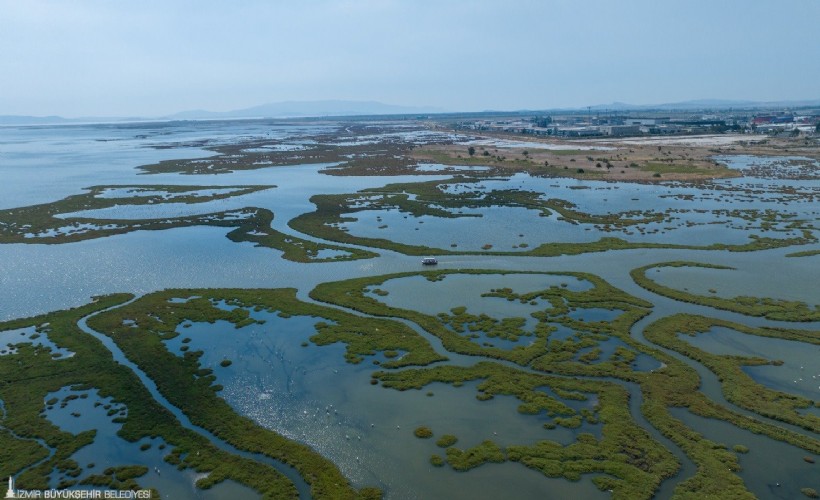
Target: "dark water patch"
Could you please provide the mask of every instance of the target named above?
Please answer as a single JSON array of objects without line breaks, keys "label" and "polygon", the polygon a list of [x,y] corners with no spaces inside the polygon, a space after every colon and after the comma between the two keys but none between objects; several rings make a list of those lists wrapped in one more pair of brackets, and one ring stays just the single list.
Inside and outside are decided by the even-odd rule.
[{"label": "dark water patch", "polygon": [[70,387],[63,387],[58,391],[48,394],[45,400],[45,408],[43,415],[63,430],[74,434],[78,434],[85,431],[97,429],[114,430],[108,434],[114,435],[121,426],[121,423],[116,423],[114,419],[127,417],[127,408],[119,403],[114,402],[112,398],[100,398],[96,390],[80,390]]},{"label": "dark water patch", "polygon": [[632,364],[632,368],[634,371],[645,372],[653,371],[661,368],[663,365],[661,362],[649,355],[643,353],[639,353],[633,361]]},{"label": "dark water patch", "polygon": [[[80,482],[88,476],[101,474],[112,464],[124,464],[145,466],[149,472],[136,479],[143,488],[157,488],[165,498],[201,498],[201,492],[194,484],[199,475],[190,470],[181,471],[164,460],[172,448],[161,439],[145,438],[129,443],[117,434],[123,424],[118,420],[127,417],[127,408],[109,397],[101,398],[96,389],[78,390],[71,387],[63,387],[58,391],[48,394],[43,415],[62,430],[74,434],[92,430],[96,431],[93,442],[77,451],[69,457],[77,463],[80,470],[71,472],[77,477],[69,477],[65,471],[55,470],[50,477],[50,487],[57,487],[61,482],[76,479]],[[239,487],[247,489],[229,481],[221,490],[234,491]],[[87,485],[77,484],[68,489],[90,489]]]},{"label": "dark water patch", "polygon": [[625,311],[618,309],[588,308],[580,308],[567,313],[567,316],[575,320],[589,323],[592,322],[612,322]]},{"label": "dark water patch", "polygon": [[48,325],[42,325],[34,328],[34,326],[20,329],[0,331],[0,356],[11,355],[17,353],[17,346],[21,344],[29,344],[33,346],[42,348],[49,352],[53,359],[61,359],[72,357],[74,353],[66,349],[59,347],[48,338]]},{"label": "dark water patch", "polygon": [[[370,373],[377,368],[371,361],[381,361],[380,356],[374,356],[357,365],[345,364],[342,345],[320,346],[302,344],[313,334],[317,319],[308,317],[280,317],[276,312],[252,311],[253,318],[265,322],[236,329],[228,323],[196,323],[178,330],[179,336],[167,342],[171,351],[186,345],[206,351],[200,359],[202,366],[212,368],[223,387],[222,396],[240,413],[290,438],[307,443],[335,462],[354,483],[383,485],[391,498],[407,498],[411,491],[428,498],[467,484],[468,478],[454,471],[447,471],[447,486],[428,476],[430,450],[411,451],[424,444],[412,435],[412,428],[427,424],[437,433],[455,433],[465,445],[493,438],[502,444],[528,444],[542,438],[570,443],[581,430],[561,428],[547,431],[536,417],[518,414],[516,398],[502,396],[486,402],[476,399],[475,382],[458,388],[443,384],[433,384],[420,391],[397,392],[370,385]],[[220,366],[222,359],[230,359],[234,362],[225,368]],[[539,481],[541,476],[524,474],[530,480]],[[524,484],[524,490],[536,486]],[[222,303],[227,310],[233,306]]]},{"label": "dark water patch", "polygon": [[[677,408],[669,408],[671,414],[712,441],[724,444],[729,449],[737,452],[741,469],[740,476],[748,488],[759,498],[794,499],[803,497],[799,489],[809,487],[820,491],[820,476],[817,472],[817,465],[803,460],[807,455],[806,451],[784,443],[736,427],[724,421],[697,416],[685,409]],[[748,453],[738,452],[742,447],[748,448]]]},{"label": "dark water patch", "polygon": [[743,370],[755,381],[772,389],[802,396],[820,401],[820,346],[787,340],[745,334],[724,327],[714,327],[710,331],[693,336],[683,335],[679,337],[698,348],[713,354],[728,356],[758,357],[774,361],[783,361],[778,365],[744,366]]},{"label": "dark water patch", "polygon": [[[436,281],[431,281],[422,276],[412,276],[388,280],[377,287],[388,294],[378,294],[372,289],[368,295],[392,307],[414,310],[430,315],[449,312],[453,308],[463,306],[473,313],[483,313],[498,319],[509,317],[520,317],[529,318],[531,313],[551,306],[548,302],[538,299],[535,304],[510,301],[500,297],[483,297],[494,289],[511,288],[515,293],[524,294],[554,287],[562,287],[570,291],[581,292],[593,289],[593,283],[571,276],[540,274],[499,274],[449,274]],[[527,323],[531,327],[535,323]]]},{"label": "dark water patch", "polygon": [[820,407],[816,406],[815,406],[803,409],[798,409],[797,412],[804,415],[813,415],[819,417],[820,417]]},{"label": "dark water patch", "polygon": [[202,298],[199,296],[192,296],[188,297],[177,297],[169,298],[168,301],[169,303],[180,304],[190,302],[188,301],[196,299],[198,298]]},{"label": "dark water patch", "polygon": [[788,179],[792,180],[807,179],[820,179],[820,163],[817,159],[799,156],[780,156],[774,157],[746,155],[733,155],[731,156],[717,156],[716,160],[726,164],[730,168],[741,170],[745,176],[760,179]]},{"label": "dark water patch", "polygon": [[760,258],[749,262],[736,259],[729,265],[734,269],[717,269],[701,267],[658,267],[646,274],[649,278],[661,285],[706,297],[731,298],[741,296],[762,296],[781,300],[806,302],[810,304],[817,302],[816,281],[820,277],[814,270],[799,259],[777,259],[775,273],[773,267],[773,258],[766,259]]},{"label": "dark water patch", "polygon": [[[182,426],[202,435],[215,446],[222,450],[235,455],[264,463],[273,467],[291,480],[296,487],[300,498],[309,498],[310,494],[308,485],[295,469],[279,461],[264,455],[244,451],[236,448],[217,437],[207,430],[191,423],[188,417],[178,408],[170,403],[159,391],[155,383],[143,372],[141,368],[127,358],[112,339],[93,330],[87,326],[88,316],[77,322],[80,329],[89,334],[102,343],[113,355],[115,361],[126,366],[133,371],[154,399],[176,417]],[[188,498],[197,495],[188,493],[183,497]]]},{"label": "dark water patch", "polygon": [[556,329],[551,331],[549,335],[549,340],[565,340],[572,337],[576,335],[575,331],[563,325],[559,324],[555,324],[551,323],[550,326]]}]

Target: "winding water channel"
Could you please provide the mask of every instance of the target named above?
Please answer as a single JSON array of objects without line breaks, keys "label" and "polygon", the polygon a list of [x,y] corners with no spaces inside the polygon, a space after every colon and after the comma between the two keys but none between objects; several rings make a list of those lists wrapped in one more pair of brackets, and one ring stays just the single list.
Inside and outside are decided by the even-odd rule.
[{"label": "winding water channel", "polygon": [[78,322],[78,326],[85,332],[100,341],[112,354],[114,360],[127,367],[137,376],[154,399],[158,402],[177,418],[181,425],[204,436],[217,447],[227,452],[265,463],[272,466],[289,478],[297,488],[300,498],[305,499],[311,498],[309,486],[299,474],[291,467],[281,462],[261,454],[247,452],[236,448],[214,435],[209,431],[190,422],[189,418],[178,408],[169,402],[157,388],[153,380],[144,373],[141,368],[126,357],[111,338],[88,327],[87,320],[91,317],[126,305],[137,299],[127,302],[114,307],[95,312],[88,316],[84,317]]}]

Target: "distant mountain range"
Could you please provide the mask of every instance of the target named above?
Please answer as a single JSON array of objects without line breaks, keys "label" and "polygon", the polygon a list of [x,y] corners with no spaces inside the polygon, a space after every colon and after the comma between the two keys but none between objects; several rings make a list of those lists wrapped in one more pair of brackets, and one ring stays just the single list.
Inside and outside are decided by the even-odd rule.
[{"label": "distant mountain range", "polygon": [[132,121],[143,121],[148,119],[140,117],[96,117],[90,116],[86,117],[68,118],[54,115],[50,116],[3,115],[0,115],[0,125],[44,125],[61,124],[84,123],[102,123]]},{"label": "distant mountain range", "polygon": [[[218,112],[203,110],[192,110],[159,117],[90,117],[68,118],[57,116],[40,116],[0,115],[0,125],[27,125],[73,123],[89,123],[154,120],[209,120],[255,118],[337,117],[343,116],[392,115],[409,115],[446,113],[442,108],[401,106],[372,101],[319,100],[315,101],[291,101],[270,103],[231,111]],[[766,108],[792,108],[810,106],[820,106],[820,100],[760,102],[756,101],[705,99],[673,103],[649,105],[636,105],[618,102],[578,108],[519,110],[515,113],[530,112],[592,110],[630,111],[657,110],[677,111],[738,108],[743,109]]]},{"label": "distant mountain range", "polygon": [[42,116],[0,115],[0,125],[37,125],[71,123],[90,123],[153,120],[227,120],[247,118],[296,118],[342,116],[399,115],[443,113],[444,109],[420,106],[399,106],[373,101],[350,101],[326,100],[324,101],[294,101],[276,102],[230,111],[191,110],[164,116],[142,117],[107,117],[91,116],[75,118],[65,118],[61,116]]},{"label": "distant mountain range", "polygon": [[89,117],[67,118],[56,116],[44,116],[0,115],[0,124],[9,125],[24,125],[129,121],[152,120],[208,120],[258,118],[336,117],[343,116],[392,115],[430,114],[443,112],[442,108],[400,106],[371,101],[319,100],[315,101],[291,101],[270,103],[252,107],[222,112],[203,110],[190,110],[164,116],[146,117]]},{"label": "distant mountain range", "polygon": [[345,116],[378,115],[395,115],[441,113],[443,109],[428,107],[413,107],[393,105],[372,101],[319,100],[317,101],[291,101],[271,103],[237,110],[222,112],[216,112],[201,110],[186,111],[167,116],[166,119],[212,119],[235,118],[283,118],[306,117]]}]

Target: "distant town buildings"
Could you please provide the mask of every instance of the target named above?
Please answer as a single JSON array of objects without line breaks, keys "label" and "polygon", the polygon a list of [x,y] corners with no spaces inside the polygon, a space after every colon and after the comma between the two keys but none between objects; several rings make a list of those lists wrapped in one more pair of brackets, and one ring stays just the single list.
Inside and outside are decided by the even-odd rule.
[{"label": "distant town buildings", "polygon": [[817,128],[820,123],[820,110],[811,110],[799,114],[792,111],[771,112],[735,111],[727,110],[707,113],[695,113],[690,111],[641,113],[633,112],[580,112],[540,116],[508,118],[463,120],[457,123],[456,128],[476,131],[503,132],[541,136],[569,137],[616,137],[654,135],[687,135],[725,133],[812,135],[817,133]]}]

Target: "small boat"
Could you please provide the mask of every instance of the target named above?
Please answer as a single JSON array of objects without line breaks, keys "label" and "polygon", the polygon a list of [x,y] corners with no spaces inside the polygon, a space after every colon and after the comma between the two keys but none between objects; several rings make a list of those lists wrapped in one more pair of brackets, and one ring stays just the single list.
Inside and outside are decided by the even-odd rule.
[{"label": "small boat", "polygon": [[422,259],[422,264],[425,265],[434,265],[438,264],[438,262],[436,258],[432,257],[427,257]]}]

